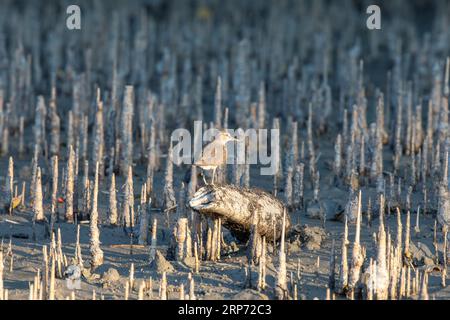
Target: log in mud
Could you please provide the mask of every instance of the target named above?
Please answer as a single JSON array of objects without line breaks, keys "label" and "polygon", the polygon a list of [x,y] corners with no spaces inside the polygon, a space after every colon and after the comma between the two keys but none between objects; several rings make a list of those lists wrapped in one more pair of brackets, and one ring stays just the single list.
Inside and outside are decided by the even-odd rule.
[{"label": "log in mud", "polygon": [[[251,229],[253,214],[257,214],[258,218],[257,228],[258,232],[261,236],[265,236],[267,240],[279,239],[281,235],[283,212],[285,208],[281,201],[267,192],[257,189],[250,189],[240,188],[229,185],[208,185],[198,190],[189,202],[190,207],[201,214],[214,218],[221,218],[225,227],[239,240],[244,241],[248,238]],[[287,234],[291,226],[289,215],[286,215],[286,221],[285,230]]]}]

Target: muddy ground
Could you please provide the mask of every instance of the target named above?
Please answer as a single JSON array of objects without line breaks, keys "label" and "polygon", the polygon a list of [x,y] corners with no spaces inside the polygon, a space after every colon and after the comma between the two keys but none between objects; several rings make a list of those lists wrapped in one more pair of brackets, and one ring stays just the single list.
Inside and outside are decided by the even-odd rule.
[{"label": "muddy ground", "polygon": [[[340,255],[344,224],[333,217],[346,202],[348,195],[346,188],[335,186],[331,181],[332,174],[327,165],[332,159],[332,154],[324,153],[319,161],[319,167],[322,174],[320,197],[322,202],[338,208],[334,211],[328,211],[324,232],[325,236],[322,242],[312,241],[311,246],[288,237],[287,252],[288,283],[291,277],[296,281],[300,264],[300,277],[298,281],[298,299],[325,299],[328,284],[330,255],[333,238],[336,242],[337,266],[335,271],[337,277],[339,271]],[[161,275],[149,264],[149,246],[130,246],[130,238],[123,231],[121,227],[112,228],[104,224],[100,226],[100,239],[105,258],[104,265],[95,270],[93,274],[81,277],[81,288],[75,291],[76,299],[91,299],[95,290],[97,298],[112,299],[124,299],[125,284],[129,277],[131,262],[135,265],[136,289],[130,293],[130,299],[137,299],[137,286],[141,280],[153,280],[153,298],[157,299]],[[9,299],[28,299],[29,287],[39,268],[42,272],[43,265],[42,246],[49,245],[50,241],[45,235],[45,226],[37,224],[33,232],[32,213],[30,207],[14,211],[13,216],[0,215],[0,235],[6,253],[10,240],[12,244],[13,260],[13,271],[9,272],[10,258],[5,254],[4,287],[9,290]],[[267,287],[265,291],[260,292],[247,288],[245,268],[247,264],[246,243],[240,243],[224,229],[224,238],[227,244],[236,243],[238,248],[227,253],[223,252],[221,260],[217,262],[201,261],[199,274],[193,274],[196,284],[195,293],[198,299],[273,299],[278,256],[273,254],[273,246],[268,244],[269,256],[267,263]],[[424,253],[419,256],[434,259],[433,238],[434,214],[420,215],[420,233],[416,234],[414,230],[416,216],[414,212],[411,216],[411,242],[418,247],[425,246]],[[187,289],[187,276],[194,271],[191,267],[181,262],[169,261],[175,271],[167,273],[169,298],[177,300],[180,283],[184,283]],[[75,254],[76,225],[63,222],[65,204],[59,204],[60,222],[55,225],[61,230],[64,253],[69,261]],[[378,231],[378,217],[375,211],[370,227],[363,211],[363,219],[361,237],[362,244],[366,247],[368,257],[377,257],[372,235]],[[163,214],[155,209],[151,218],[158,217],[158,248],[164,255],[170,242],[170,230],[165,227]],[[449,288],[442,288],[440,284],[440,272],[434,272],[429,275],[429,295],[437,299],[446,299],[450,297]],[[322,221],[308,218],[304,210],[296,211],[290,212],[291,220],[297,229],[299,225],[323,229]],[[81,235],[80,239],[85,267],[89,269],[89,224],[82,221],[80,225]],[[272,193],[272,177],[259,176],[259,168],[252,168],[251,185]],[[108,179],[104,178],[99,197],[100,220],[106,223]],[[72,290],[67,287],[66,280],[56,279],[56,299],[64,299],[70,295]],[[386,225],[394,242],[397,227],[396,216],[393,212],[386,215]],[[104,285],[105,274],[111,268],[116,269],[120,276]],[[175,188],[179,186],[187,168],[175,168]],[[375,199],[375,189],[362,187],[363,203],[367,203],[369,196]],[[162,194],[163,172],[158,172],[156,177],[155,194]],[[143,183],[141,172],[137,171],[134,178],[135,186]],[[305,197],[306,204],[312,199],[312,188],[307,186]],[[349,241],[354,239],[355,226],[349,225]],[[20,168],[27,165],[27,161],[16,160],[16,166]],[[17,182],[27,178],[19,168]],[[254,289],[257,281],[257,266],[252,276]],[[3,158],[1,172],[5,172],[8,166]],[[326,138],[318,143],[326,150]],[[402,225],[406,225],[406,214],[402,212]],[[119,177],[117,184],[118,191],[123,182]],[[49,203],[45,200],[45,211],[49,212]],[[49,192],[44,190],[44,197],[49,198]],[[439,252],[442,257],[442,245],[438,245]],[[4,185],[4,177],[0,177],[0,183]],[[174,220],[176,215],[173,211],[170,216]],[[420,262],[422,270],[427,266]],[[416,207],[414,198],[412,208]],[[438,242],[442,242],[439,234]],[[32,241],[35,233],[36,240]],[[320,261],[317,269],[318,257]]]}]

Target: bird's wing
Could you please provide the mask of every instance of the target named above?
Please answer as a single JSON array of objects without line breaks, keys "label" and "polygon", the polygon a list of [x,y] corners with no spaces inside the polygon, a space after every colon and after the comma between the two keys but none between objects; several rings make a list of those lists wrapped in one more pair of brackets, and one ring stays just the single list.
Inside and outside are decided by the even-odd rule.
[{"label": "bird's wing", "polygon": [[204,149],[201,157],[195,164],[199,166],[206,165],[215,165],[220,164],[222,163],[224,154],[223,149],[224,149],[222,144],[218,143],[214,141],[207,145],[206,145]]}]

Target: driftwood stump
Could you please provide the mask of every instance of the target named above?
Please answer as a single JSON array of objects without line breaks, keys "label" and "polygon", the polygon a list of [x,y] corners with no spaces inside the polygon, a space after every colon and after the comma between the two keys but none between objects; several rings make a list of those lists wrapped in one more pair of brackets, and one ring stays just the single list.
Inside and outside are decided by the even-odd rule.
[{"label": "driftwood stump", "polygon": [[[256,213],[258,217],[257,230],[261,236],[265,236],[267,240],[279,239],[281,235],[282,222],[284,206],[282,202],[267,192],[257,189],[251,189],[239,188],[229,185],[222,186],[214,185],[208,185],[198,190],[189,202],[189,206],[194,210],[202,214],[215,218],[221,218],[225,227],[238,239],[242,241],[246,241],[250,235],[252,223],[253,214]],[[291,226],[288,214],[286,220],[285,230],[287,234]]]}]

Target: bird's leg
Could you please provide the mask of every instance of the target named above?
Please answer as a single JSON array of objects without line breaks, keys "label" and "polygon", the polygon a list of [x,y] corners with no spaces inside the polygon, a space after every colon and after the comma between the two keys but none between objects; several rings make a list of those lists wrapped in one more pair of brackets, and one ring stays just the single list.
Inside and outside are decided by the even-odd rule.
[{"label": "bird's leg", "polygon": [[214,185],[214,180],[216,169],[217,168],[216,166],[213,170],[212,179],[212,183],[210,184]]},{"label": "bird's leg", "polygon": [[204,172],[202,169],[202,174],[201,172],[203,180],[206,186],[207,185],[208,185],[207,181],[206,181]]}]

